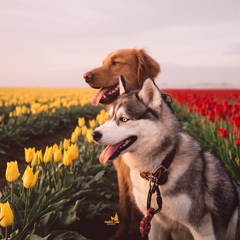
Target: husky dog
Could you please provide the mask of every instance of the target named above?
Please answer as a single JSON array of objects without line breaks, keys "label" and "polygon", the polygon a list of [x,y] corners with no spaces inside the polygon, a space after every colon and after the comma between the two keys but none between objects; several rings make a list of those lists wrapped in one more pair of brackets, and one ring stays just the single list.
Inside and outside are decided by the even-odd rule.
[{"label": "husky dog", "polygon": [[[109,160],[113,160],[124,154],[124,161],[129,166],[135,200],[138,207],[145,216],[147,212],[148,193],[151,182],[145,180],[155,176],[156,183],[162,198],[162,209],[153,216],[149,239],[154,240],[158,239],[167,240],[171,238],[185,240],[234,240],[236,235],[238,208],[239,201],[235,186],[220,160],[208,152],[203,151],[199,144],[190,136],[183,132],[180,124],[168,105],[163,99],[160,91],[151,79],[146,79],[141,90],[131,91],[124,87],[125,83],[122,78],[121,89],[122,95],[116,100],[110,110],[110,120],[96,129],[93,133],[94,140],[98,143],[108,145],[100,156],[100,162],[104,164]],[[159,208],[154,197],[149,199],[151,207],[155,209]],[[153,173],[158,172],[157,178]]]}]

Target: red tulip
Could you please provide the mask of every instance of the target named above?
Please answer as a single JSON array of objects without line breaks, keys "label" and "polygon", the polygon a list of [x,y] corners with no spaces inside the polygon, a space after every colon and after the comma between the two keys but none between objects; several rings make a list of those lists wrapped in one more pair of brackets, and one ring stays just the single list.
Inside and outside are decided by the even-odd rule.
[{"label": "red tulip", "polygon": [[227,129],[221,128],[219,128],[218,131],[220,136],[224,138],[228,137],[229,133]]},{"label": "red tulip", "polygon": [[209,112],[208,116],[208,120],[212,122],[214,122],[215,118],[214,113],[213,112]]},{"label": "red tulip", "polygon": [[240,128],[240,114],[236,115],[236,116],[231,118],[230,121],[231,124],[238,128]]}]

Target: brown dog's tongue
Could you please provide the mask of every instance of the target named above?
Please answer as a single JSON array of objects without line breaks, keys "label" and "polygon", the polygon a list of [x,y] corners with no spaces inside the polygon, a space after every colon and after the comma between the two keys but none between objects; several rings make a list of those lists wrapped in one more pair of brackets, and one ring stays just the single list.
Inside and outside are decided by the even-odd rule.
[{"label": "brown dog's tongue", "polygon": [[103,95],[108,89],[106,88],[101,88],[95,95],[93,99],[92,100],[92,105],[97,106],[99,103]]},{"label": "brown dog's tongue", "polygon": [[99,158],[99,160],[102,164],[106,164],[109,159],[114,153],[122,143],[121,141],[120,143],[119,143],[115,145],[110,145],[105,148],[101,154]]}]

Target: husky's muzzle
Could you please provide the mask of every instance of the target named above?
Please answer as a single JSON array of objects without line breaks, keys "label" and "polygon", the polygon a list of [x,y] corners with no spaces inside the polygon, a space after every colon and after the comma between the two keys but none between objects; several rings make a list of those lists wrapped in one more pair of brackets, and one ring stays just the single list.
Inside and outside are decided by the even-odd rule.
[{"label": "husky's muzzle", "polygon": [[[108,160],[113,160],[117,158],[122,155],[122,152],[128,148],[137,140],[137,136],[131,136],[123,140],[118,143],[113,145],[109,145],[105,148],[101,154],[99,159],[101,163],[105,164]],[[92,134],[94,141],[99,142],[103,136],[101,132],[96,130]]]}]

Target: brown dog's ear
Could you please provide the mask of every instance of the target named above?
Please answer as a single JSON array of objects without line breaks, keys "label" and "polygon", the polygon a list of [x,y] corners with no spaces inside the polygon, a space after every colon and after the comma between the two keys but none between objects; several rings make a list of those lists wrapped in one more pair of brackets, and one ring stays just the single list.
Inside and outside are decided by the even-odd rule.
[{"label": "brown dog's ear", "polygon": [[144,49],[141,49],[137,50],[136,48],[136,54],[138,61],[137,78],[139,86],[142,87],[144,80],[148,77],[152,78],[153,79],[159,74],[160,70],[160,66],[152,57],[148,55]]}]

